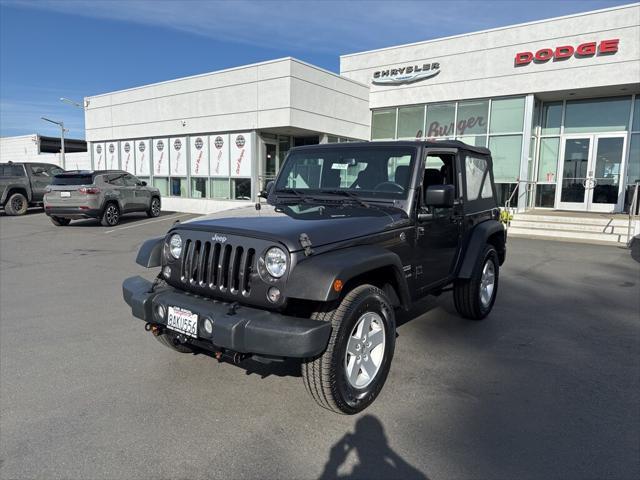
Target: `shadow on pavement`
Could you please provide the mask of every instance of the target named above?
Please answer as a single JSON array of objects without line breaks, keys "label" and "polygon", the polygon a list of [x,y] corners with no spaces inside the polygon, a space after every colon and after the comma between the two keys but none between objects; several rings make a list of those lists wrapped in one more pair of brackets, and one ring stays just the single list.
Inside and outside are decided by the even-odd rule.
[{"label": "shadow on pavement", "polygon": [[[427,480],[426,476],[417,469],[409,464],[393,451],[389,445],[381,422],[375,417],[371,415],[365,415],[356,422],[354,432],[345,434],[337,443],[332,446],[329,457],[319,480],[340,479],[378,479]],[[358,462],[349,474],[339,474],[338,470],[346,461],[351,451],[357,455]]]}]

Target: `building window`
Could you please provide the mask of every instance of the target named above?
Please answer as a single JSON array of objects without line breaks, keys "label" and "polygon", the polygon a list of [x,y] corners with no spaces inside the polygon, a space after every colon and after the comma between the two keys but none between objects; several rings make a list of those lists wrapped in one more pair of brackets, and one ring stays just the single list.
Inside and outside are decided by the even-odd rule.
[{"label": "building window", "polygon": [[538,175],[537,182],[555,182],[556,180],[560,140],[558,137],[551,137],[549,138],[542,138],[540,144]]},{"label": "building window", "polygon": [[[627,188],[625,198],[625,210],[628,212],[632,201],[636,182],[640,182],[640,133],[635,133],[631,135],[629,150],[627,173]],[[640,106],[636,100],[636,109]],[[638,201],[640,204],[640,190],[638,194],[639,196]],[[640,127],[639,125],[633,128]]]},{"label": "building window", "polygon": [[491,150],[493,161],[493,166],[495,181],[499,183],[503,182],[507,183],[511,182],[515,182],[519,175],[522,152],[522,135],[508,135],[504,136],[491,136],[489,143],[489,149]]},{"label": "building window", "polygon": [[455,134],[454,128],[455,114],[456,103],[444,103],[442,104],[433,104],[427,106],[426,134],[424,135],[428,138],[453,138]]},{"label": "building window", "polygon": [[542,110],[542,124],[541,135],[550,135],[559,134],[562,120],[562,110],[563,106],[562,102],[554,102],[550,103],[544,103]]},{"label": "building window", "polygon": [[191,177],[191,198],[207,198],[207,186],[208,182],[207,178],[197,178]]},{"label": "building window", "polygon": [[218,199],[230,199],[229,186],[229,179],[225,178],[211,178],[211,187],[210,194],[211,198]]},{"label": "building window", "polygon": [[608,98],[567,101],[566,108],[564,126],[564,133],[592,133],[612,131],[627,131],[630,114],[631,102],[631,97],[620,97],[616,98]]},{"label": "building window", "polygon": [[187,197],[187,178],[171,178],[170,180],[171,188],[170,192],[171,196],[183,197]]},{"label": "building window", "polygon": [[478,135],[476,136],[461,136],[457,137],[457,139],[469,145],[471,145],[481,147],[486,147],[486,135]]},{"label": "building window", "polygon": [[168,178],[164,177],[154,177],[153,182],[154,187],[158,188],[162,196],[168,196],[169,192],[169,183]]},{"label": "building window", "polygon": [[373,140],[380,139],[395,139],[396,115],[396,109],[395,109],[380,110],[372,112],[372,124],[371,131]]},{"label": "building window", "polygon": [[634,104],[634,110],[632,126],[632,131],[636,132],[640,132],[640,95],[636,95],[635,101]]},{"label": "building window", "polygon": [[488,127],[488,100],[480,100],[482,101],[460,102],[458,108],[456,126],[456,136],[486,135]]},{"label": "building window", "polygon": [[524,118],[524,105],[525,107],[524,96],[517,98],[509,98],[492,100],[491,109],[491,118],[490,133],[498,133],[521,132],[523,128]]},{"label": "building window", "polygon": [[251,200],[251,179],[246,179],[241,178],[237,179],[232,179],[232,185],[233,199],[238,200]]},{"label": "building window", "polygon": [[555,203],[556,184],[539,184],[536,188],[536,194],[535,205],[536,207],[553,208]]},{"label": "building window", "polygon": [[424,132],[424,119],[425,105],[420,106],[404,107],[398,108],[398,129],[397,138],[419,138],[423,136]]}]

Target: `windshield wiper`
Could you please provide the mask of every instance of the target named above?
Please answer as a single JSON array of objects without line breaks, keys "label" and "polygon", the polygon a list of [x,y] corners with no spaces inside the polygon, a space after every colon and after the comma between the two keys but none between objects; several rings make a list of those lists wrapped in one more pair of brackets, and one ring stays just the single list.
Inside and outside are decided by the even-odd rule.
[{"label": "windshield wiper", "polygon": [[346,196],[353,200],[357,203],[366,208],[370,208],[372,207],[379,208],[367,202],[362,199],[356,194],[348,190],[336,189],[322,189],[319,193],[323,193],[335,195],[337,194],[341,195]]},{"label": "windshield wiper", "polygon": [[[299,190],[294,188],[283,188],[275,191],[276,197],[281,193],[287,194],[291,194],[298,200],[304,203],[308,203],[312,200]],[[286,199],[287,201],[293,199],[290,197]],[[277,202],[280,203],[282,202]]]}]

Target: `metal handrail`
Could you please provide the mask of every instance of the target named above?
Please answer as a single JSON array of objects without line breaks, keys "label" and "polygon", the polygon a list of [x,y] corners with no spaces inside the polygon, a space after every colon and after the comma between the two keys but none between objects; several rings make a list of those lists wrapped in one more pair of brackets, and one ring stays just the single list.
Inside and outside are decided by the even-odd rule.
[{"label": "metal handrail", "polygon": [[509,211],[511,208],[511,202],[518,191],[519,187],[521,183],[525,183],[527,186],[528,191],[530,191],[531,190],[530,185],[536,185],[538,182],[535,180],[522,180],[519,178],[517,178],[515,184],[516,182],[516,186],[505,203],[505,207],[504,205],[505,210]]},{"label": "metal handrail", "polygon": [[636,228],[634,223],[633,231],[634,235],[632,237],[631,233],[632,221],[634,217],[640,217],[639,207],[638,203],[640,200],[639,196],[640,182],[636,182],[634,186],[634,191],[631,203],[629,209],[628,217],[627,240],[627,247],[630,247],[633,240],[636,234]]}]

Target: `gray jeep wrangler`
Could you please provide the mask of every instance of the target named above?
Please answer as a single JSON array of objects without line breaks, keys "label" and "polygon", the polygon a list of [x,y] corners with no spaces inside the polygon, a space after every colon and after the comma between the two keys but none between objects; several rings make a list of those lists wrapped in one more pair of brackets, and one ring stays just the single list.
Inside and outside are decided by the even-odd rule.
[{"label": "gray jeep wrangler", "polygon": [[506,232],[499,220],[490,151],[456,141],[436,142],[403,141],[317,145],[291,149],[275,182],[270,182],[263,194],[268,203],[176,224],[163,236],[143,243],[136,262],[148,268],[161,267],[153,283],[139,276],[125,279],[122,292],[133,313],[160,342],[178,352],[210,351],[219,359],[273,361],[288,358],[301,359],[303,380],[309,393],[322,406],[338,413],[355,414],[373,402],[383,387],[390,368],[396,340],[395,311],[408,308],[423,296],[452,291],[457,311],[463,317],[478,321],[489,315],[497,295],[500,266],[506,257]]}]

